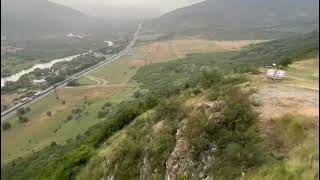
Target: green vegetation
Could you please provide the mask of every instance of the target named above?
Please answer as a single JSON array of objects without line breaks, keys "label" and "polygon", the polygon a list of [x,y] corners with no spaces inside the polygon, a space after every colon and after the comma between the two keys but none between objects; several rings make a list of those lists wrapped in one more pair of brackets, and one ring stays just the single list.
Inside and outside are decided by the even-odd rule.
[{"label": "green vegetation", "polygon": [[11,128],[11,124],[8,122],[4,122],[2,125],[2,129],[5,130],[9,130]]},{"label": "green vegetation", "polygon": [[[192,54],[183,59],[161,64],[153,64],[140,68],[133,77],[140,85],[140,91],[129,90],[130,94],[125,91],[115,93],[111,98],[92,101],[86,98],[67,112],[61,113],[53,113],[49,123],[59,120],[67,123],[74,128],[76,123],[86,120],[99,122],[84,133],[73,138],[62,144],[55,140],[44,144],[49,146],[37,152],[32,153],[25,157],[12,160],[2,166],[0,175],[5,179],[90,179],[100,179],[113,176],[116,180],[128,178],[137,179],[143,176],[147,179],[161,179],[165,176],[168,160],[172,155],[173,151],[180,148],[176,146],[181,139],[187,146],[186,150],[177,150],[178,158],[185,159],[189,162],[177,167],[186,167],[178,170],[178,178],[190,179],[192,173],[197,177],[201,173],[222,179],[239,179],[243,173],[259,172],[257,176],[275,168],[281,163],[286,165],[289,161],[280,153],[275,152],[274,143],[280,143],[282,148],[294,148],[300,145],[305,139],[309,125],[292,117],[285,117],[272,129],[272,133],[268,136],[273,141],[269,142],[269,138],[263,139],[258,127],[258,117],[253,108],[254,103],[250,100],[251,91],[243,91],[243,84],[249,81],[245,73],[257,73],[256,68],[260,65],[272,63],[279,50],[288,48],[282,57],[292,57],[296,59],[305,54],[313,53],[318,45],[313,41],[302,46],[309,46],[297,53],[292,51],[297,50],[300,41],[306,41],[308,35],[298,38],[289,40],[268,42],[252,47],[240,52]],[[254,53],[245,53],[260,51],[262,46],[266,51],[265,55],[257,58],[253,65],[247,68],[244,65],[253,61]],[[105,69],[95,75],[105,78],[105,73],[114,71]],[[202,156],[213,157],[205,160],[206,169],[204,169]],[[121,99],[126,101],[118,102],[122,92],[128,96]],[[298,170],[303,173],[307,172],[302,165]],[[130,76],[120,77],[128,81],[135,71]],[[273,134],[279,134],[279,138],[273,138]],[[32,116],[32,110],[27,116]],[[317,159],[316,153],[312,159]],[[118,62],[127,64],[127,61]],[[273,48],[276,44],[280,47]],[[316,167],[313,163],[312,170]],[[269,143],[273,145],[267,148]],[[263,171],[266,166],[267,170]]]},{"label": "green vegetation", "polygon": [[80,86],[80,83],[76,80],[72,80],[71,82],[70,80],[67,84],[67,86]]},{"label": "green vegetation", "polygon": [[[19,89],[37,90],[40,88],[36,85],[33,85],[32,81],[35,79],[40,79],[42,78],[46,80],[46,84],[39,87],[43,89],[50,86],[51,86],[64,80],[68,77],[72,75],[96,64],[104,60],[104,57],[96,57],[92,54],[87,54],[85,55],[81,55],[77,57],[72,61],[60,62],[53,65],[52,68],[42,69],[44,70],[37,69],[30,73],[26,74],[19,78],[19,80],[15,82],[6,82],[5,86],[1,88],[2,94],[19,91]],[[69,85],[74,86],[78,85],[77,81],[71,81]]]},{"label": "green vegetation", "polygon": [[287,79],[281,83],[291,86],[300,87],[311,89],[314,90],[319,90],[319,58],[315,57],[313,57],[309,59],[302,59],[304,60],[294,62],[287,67],[286,69]]},{"label": "green vegetation", "polygon": [[51,111],[47,111],[47,113],[46,113],[49,118],[52,114],[52,112]]},{"label": "green vegetation", "polygon": [[285,58],[290,58],[293,62],[309,56],[313,56],[318,52],[319,46],[318,36],[319,37],[318,31],[314,31],[314,32],[289,38],[266,42],[260,43],[252,46],[239,52],[222,52],[214,53],[190,54],[185,58],[164,63],[154,64],[147,66],[141,67],[133,77],[133,79],[142,82],[142,87],[148,89],[155,90],[155,91],[159,90],[159,93],[165,93],[164,88],[168,91],[172,91],[181,84],[191,77],[195,79],[201,74],[201,71],[208,69],[220,69],[224,71],[232,71],[242,73],[248,73],[258,74],[257,67],[264,65],[270,65],[275,62],[276,64]]},{"label": "green vegetation", "polygon": [[[11,166],[10,163],[7,170],[2,169],[2,172],[6,174],[1,177],[7,178],[5,177],[11,177],[15,179],[24,179],[30,177],[37,179],[47,178],[60,179],[69,179],[70,177],[74,177],[77,167],[78,168],[83,164],[94,154],[93,150],[97,147],[113,134],[127,125],[138,116],[145,111],[157,105],[157,99],[151,96],[148,96],[143,99],[131,101],[119,104],[113,111],[114,115],[111,119],[107,120],[88,131],[86,137],[81,138],[82,142],[78,139],[71,141],[68,145],[62,146],[53,146],[56,148],[49,147],[39,152],[32,155],[25,160],[21,160],[21,162],[15,162],[16,166]],[[19,168],[24,167],[28,167],[28,171],[24,171],[26,174],[16,174],[15,171],[20,172]],[[50,157],[45,157],[51,153]],[[40,167],[43,170],[39,170]]]},{"label": "green vegetation", "polygon": [[31,68],[34,64],[45,63],[55,59],[61,58],[86,52],[93,49],[106,45],[102,42],[90,40],[85,40],[77,41],[79,40],[61,39],[53,39],[47,40],[38,40],[23,42],[12,42],[6,45],[10,46],[14,46],[24,44],[24,51],[19,51],[15,54],[8,54],[1,57],[1,77],[5,77],[18,72],[24,69]]},{"label": "green vegetation", "polygon": [[128,64],[130,60],[131,59],[125,56],[110,64],[105,66],[89,74],[91,76],[106,80],[108,83],[113,84],[123,84],[128,82],[132,76],[136,73],[137,69],[138,68],[132,69],[131,70]]},{"label": "green vegetation", "polygon": [[96,85],[97,83],[97,82],[92,80],[85,76],[80,77],[82,78],[77,79],[77,83],[82,86],[89,85]]},{"label": "green vegetation", "polygon": [[19,122],[22,123],[27,123],[29,120],[29,118],[25,116],[21,115],[18,117]]},{"label": "green vegetation", "polygon": [[288,58],[285,58],[283,59],[279,62],[280,66],[284,67],[288,67],[289,65],[293,63],[292,59]]},{"label": "green vegetation", "polygon": [[[309,32],[319,27],[319,19],[318,15],[319,11],[319,2],[316,2],[308,0],[303,2],[298,1],[282,2],[275,0],[270,0],[264,3],[250,0],[242,0],[233,2],[223,1],[219,2],[213,1],[206,1],[175,10],[167,13],[158,18],[153,19],[145,23],[146,34],[152,32],[157,35],[160,34],[165,38],[169,38],[180,36],[195,36],[222,40],[257,39],[276,39]],[[308,16],[302,17],[298,15],[300,11],[309,12]]]},{"label": "green vegetation", "polygon": [[[165,171],[164,167],[166,160],[174,146],[175,138],[174,133],[179,127],[179,122],[186,118],[192,118],[183,105],[188,93],[187,89],[195,87],[198,83],[193,86],[188,88],[184,86],[180,91],[169,95],[169,100],[161,100],[157,97],[148,93],[143,95],[139,98],[112,106],[106,103],[101,110],[108,110],[105,121],[91,129],[81,138],[75,139],[65,145],[43,150],[25,159],[21,160],[15,161],[15,166],[8,165],[2,169],[3,177],[11,177],[11,179],[17,179],[31,177],[41,179],[41,177],[50,177],[54,179],[68,179],[75,176],[81,166],[85,164],[96,153],[97,149],[115,133],[122,129],[130,123],[135,122],[132,128],[128,129],[128,138],[122,146],[117,147],[117,154],[110,163],[110,171],[116,162],[118,170],[114,174],[116,178],[133,177],[139,177],[145,150],[144,145],[148,143],[150,130],[147,127],[157,122],[161,119],[165,120],[166,128],[160,131],[166,133],[159,136],[155,142],[146,147],[151,150],[146,154],[149,158],[151,167],[158,170],[158,175],[163,176]],[[250,103],[245,95],[236,98],[240,91],[235,88],[234,91],[226,92],[225,96],[220,98],[228,102],[227,107],[223,111],[224,118],[218,123],[208,124],[209,120],[205,124],[210,125],[206,128],[212,128],[204,131],[206,139],[198,139],[194,157],[196,157],[196,152],[201,152],[209,141],[215,144],[220,151],[216,151],[221,155],[225,154],[225,148],[237,137],[241,138],[245,147],[251,147],[255,149],[258,141],[256,136],[252,131],[250,127],[255,123],[256,117],[250,109]],[[222,86],[232,87],[244,81],[237,78],[225,78],[214,71],[210,73],[204,73],[199,79],[199,86],[213,91]],[[257,161],[262,162],[251,156],[246,159],[249,163],[245,168],[251,167]],[[149,124],[145,128],[145,123],[133,120],[142,115]],[[54,155],[44,159],[42,157],[49,153],[49,149]],[[20,172],[21,167],[27,167],[28,171],[23,171],[26,173],[13,173]],[[72,117],[80,112],[78,108],[73,110]],[[147,110],[154,109],[154,115],[148,115]],[[202,132],[201,127],[195,125],[194,130]],[[162,157],[160,164],[156,157]],[[239,164],[235,164],[234,169],[238,168]],[[223,136],[226,130],[231,130]],[[239,170],[234,173],[239,174]],[[245,154],[243,158],[247,157]]]},{"label": "green vegetation", "polygon": [[302,116],[298,116],[287,114],[280,118],[274,120],[274,125],[273,129],[271,133],[268,137],[273,148],[277,153],[277,157],[278,161],[268,163],[268,164],[258,169],[256,173],[249,174],[248,179],[268,180],[271,179],[319,179],[319,148],[318,137],[316,137],[316,133],[318,133],[318,125],[317,119],[314,119]]}]

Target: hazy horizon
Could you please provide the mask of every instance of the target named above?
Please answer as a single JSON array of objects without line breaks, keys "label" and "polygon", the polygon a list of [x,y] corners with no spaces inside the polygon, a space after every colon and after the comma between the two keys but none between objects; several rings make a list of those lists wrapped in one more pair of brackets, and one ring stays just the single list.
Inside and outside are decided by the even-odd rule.
[{"label": "hazy horizon", "polygon": [[127,18],[131,19],[138,18],[150,18],[158,16],[170,11],[196,3],[203,1],[204,0],[174,0],[176,1],[168,0],[110,0],[106,1],[102,0],[49,0],[49,1],[61,4],[78,10],[90,15],[95,16],[114,18]]}]

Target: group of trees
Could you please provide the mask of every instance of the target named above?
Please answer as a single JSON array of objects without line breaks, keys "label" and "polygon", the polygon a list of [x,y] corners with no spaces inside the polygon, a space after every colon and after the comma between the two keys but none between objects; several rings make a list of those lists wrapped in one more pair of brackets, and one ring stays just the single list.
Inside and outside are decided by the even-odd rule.
[{"label": "group of trees", "polygon": [[25,123],[29,121],[29,119],[30,118],[26,117],[26,113],[30,111],[30,108],[28,107],[25,108],[23,107],[19,108],[17,111],[18,119],[20,123]]},{"label": "group of trees", "polygon": [[[49,87],[64,80],[73,74],[74,74],[94,65],[105,59],[104,57],[96,57],[92,54],[83,55],[78,57],[74,60],[65,62],[61,62],[54,64],[52,68],[42,69],[36,69],[33,71],[20,77],[18,81],[14,82],[6,82],[6,85],[3,87],[1,87],[1,93],[3,94],[16,91],[23,88],[34,89],[40,88],[38,86],[34,85],[32,81],[35,79],[39,79],[43,78],[46,80],[46,84],[42,85],[41,88]],[[68,85],[72,86],[76,86],[79,84],[75,81],[73,81]]]}]

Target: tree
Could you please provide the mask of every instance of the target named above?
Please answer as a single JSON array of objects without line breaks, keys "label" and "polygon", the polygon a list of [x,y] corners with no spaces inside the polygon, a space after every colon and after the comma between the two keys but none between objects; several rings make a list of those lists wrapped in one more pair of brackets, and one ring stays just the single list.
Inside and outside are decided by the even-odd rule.
[{"label": "tree", "polygon": [[67,84],[67,86],[78,86],[81,84],[76,80],[71,80],[73,81],[69,81]]},{"label": "tree", "polygon": [[105,117],[108,112],[109,111],[103,110],[99,110],[101,111],[98,111],[97,117],[100,119]]},{"label": "tree", "polygon": [[8,122],[4,122],[2,126],[2,129],[5,130],[9,130],[11,128],[11,124]]},{"label": "tree", "polygon": [[289,67],[287,66],[293,63],[292,59],[288,58],[285,58],[281,60],[279,64],[284,67]]},{"label": "tree", "polygon": [[8,109],[8,106],[6,105],[1,105],[1,110],[3,111]]},{"label": "tree", "polygon": [[19,108],[17,111],[18,115],[24,115],[26,113],[26,109],[23,107]]},{"label": "tree", "polygon": [[70,114],[67,118],[68,121],[72,120],[73,116],[71,115]]},{"label": "tree", "polygon": [[22,115],[21,114],[18,118],[20,123],[25,123],[29,121],[30,120],[26,117]]},{"label": "tree", "polygon": [[133,95],[134,98],[138,98],[142,96],[140,95],[142,95],[140,91],[138,91],[140,90],[136,91]]},{"label": "tree", "polygon": [[64,101],[63,99],[62,104],[65,105],[66,103],[65,99]]},{"label": "tree", "polygon": [[51,111],[49,111],[46,113],[49,118],[52,114]]}]

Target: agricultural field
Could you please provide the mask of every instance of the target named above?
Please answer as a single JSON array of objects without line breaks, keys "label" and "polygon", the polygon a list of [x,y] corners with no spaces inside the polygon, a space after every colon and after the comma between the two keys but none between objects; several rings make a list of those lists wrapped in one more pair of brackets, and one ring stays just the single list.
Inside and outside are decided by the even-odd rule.
[{"label": "agricultural field", "polygon": [[[133,91],[131,87],[93,87],[89,88],[66,88],[58,91],[58,95],[59,99],[57,100],[55,95],[51,95],[31,106],[31,110],[26,115],[30,121],[26,123],[20,123],[17,116],[9,120],[12,126],[10,130],[5,131],[1,131],[1,140],[2,150],[1,148],[2,163],[3,163],[9,160],[24,156],[32,152],[37,151],[49,145],[54,142],[58,144],[64,144],[67,140],[85,132],[90,127],[103,120],[97,118],[97,112],[108,100],[111,96],[116,95],[109,101],[113,103],[117,103],[131,96],[130,92]],[[77,109],[81,109],[81,113],[75,114],[71,112]],[[46,115],[48,111],[52,112],[50,116]],[[71,120],[67,117],[71,115],[74,116]]]},{"label": "agricultural field", "polygon": [[[276,102],[271,101],[270,106],[279,107],[287,107],[285,100],[292,100],[299,105],[309,104],[312,108],[318,105],[302,101],[306,91],[302,91],[301,96],[295,96],[290,89],[279,89],[270,93],[268,89],[263,92],[263,83],[271,85],[286,85],[258,78],[265,75],[258,71],[258,67],[275,62],[282,62],[282,58],[292,57],[293,64],[288,66],[288,72],[295,71],[290,69],[299,63],[299,58],[315,50],[317,44],[311,41],[307,41],[305,36],[297,38],[262,43],[244,49],[240,51],[235,50],[188,54],[183,58],[170,61],[143,66],[139,54],[132,52],[96,72],[88,74],[84,81],[96,82],[94,86],[86,84],[77,87],[69,87],[64,89],[73,92],[82,89],[80,94],[85,95],[85,90],[95,94],[92,88],[120,88],[105,95],[99,94],[92,98],[79,98],[78,105],[74,105],[63,115],[66,119],[70,113],[75,117],[68,123],[75,123],[88,116],[97,120],[102,119],[79,138],[74,138],[61,145],[57,138],[58,147],[53,143],[40,151],[13,161],[15,166],[10,163],[4,164],[2,170],[5,174],[1,177],[13,177],[17,179],[29,177],[46,177],[67,179],[71,176],[80,179],[92,178],[97,179],[106,178],[112,176],[119,179],[129,177],[163,178],[167,172],[182,178],[191,174],[185,174],[183,169],[178,170],[174,167],[187,167],[191,170],[196,169],[183,162],[190,158],[201,170],[199,177],[203,173],[223,179],[234,179],[241,176],[244,172],[247,177],[264,176],[264,166],[268,170],[275,168],[282,164],[291,166],[295,148],[302,148],[301,154],[307,152],[302,147],[309,147],[309,143],[305,146],[302,140],[307,138],[318,126],[313,117],[306,117],[302,114],[285,115],[281,114],[270,119],[260,119],[259,110],[267,107],[266,98],[272,98]],[[203,169],[202,161],[197,158],[207,154],[217,160],[210,164],[210,169]],[[255,93],[260,97],[261,104],[254,102],[250,96]],[[280,49],[286,52],[280,58],[276,59]],[[312,156],[316,156],[317,147],[312,147]],[[142,66],[137,68],[128,73],[132,65]],[[86,115],[86,110],[90,107],[95,108]],[[74,137],[66,128],[64,133]],[[274,138],[275,133],[281,135],[279,139]],[[44,110],[41,117],[48,116]],[[52,113],[53,117],[63,113]],[[285,171],[284,177],[291,174]],[[316,171],[313,164],[312,174]],[[303,163],[298,163],[299,166],[304,167]],[[19,171],[26,168],[30,171]],[[260,130],[265,134],[261,137]],[[7,158],[7,162],[14,159]],[[104,80],[109,82],[103,85]],[[242,156],[233,156],[240,153]],[[213,148],[207,145],[213,144]],[[192,145],[194,151],[190,151]],[[116,76],[120,74],[127,76]]]},{"label": "agricultural field", "polygon": [[[211,42],[203,40],[195,40],[180,40],[169,42],[154,43],[141,47],[134,48],[130,53],[92,73],[82,77],[78,81],[81,86],[73,87],[68,87],[58,92],[59,100],[53,95],[52,95],[33,105],[27,115],[29,122],[24,124],[20,123],[17,116],[10,120],[12,127],[9,131],[2,131],[2,143],[3,147],[2,151],[3,163],[41,149],[54,142],[58,144],[64,144],[68,139],[73,138],[87,130],[91,126],[101,121],[96,117],[98,109],[106,102],[118,103],[126,99],[130,98],[133,93],[139,89],[139,85],[130,79],[132,78],[140,67],[145,65],[144,54],[150,51],[155,63],[170,61],[168,60],[184,57],[187,53],[198,52],[204,52],[227,51],[218,46],[217,42]],[[79,104],[83,104],[86,100],[91,103],[87,105],[79,118],[66,121],[72,110],[78,108]],[[160,49],[161,53],[152,49],[160,44]],[[49,110],[51,113],[50,117],[46,114]],[[62,101],[67,101],[63,106]],[[164,53],[164,56],[159,55]]]},{"label": "agricultural field", "polygon": [[[99,78],[108,81],[108,84],[121,84],[129,81],[131,77],[135,74],[139,67],[156,63],[162,63],[178,59],[186,58],[187,54],[198,53],[209,53],[218,52],[237,51],[250,45],[262,42],[264,41],[259,40],[252,40],[230,41],[212,41],[190,37],[183,39],[177,39],[169,41],[150,42],[146,44],[133,48],[130,53],[124,56],[112,63],[94,72],[89,74],[89,76]],[[83,85],[91,84],[94,82],[86,77],[81,77],[79,83]]]}]

